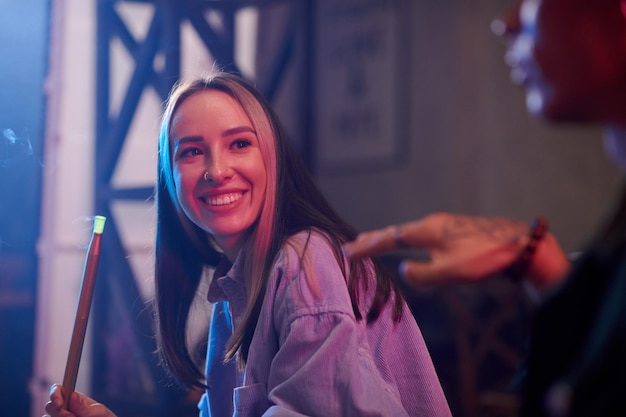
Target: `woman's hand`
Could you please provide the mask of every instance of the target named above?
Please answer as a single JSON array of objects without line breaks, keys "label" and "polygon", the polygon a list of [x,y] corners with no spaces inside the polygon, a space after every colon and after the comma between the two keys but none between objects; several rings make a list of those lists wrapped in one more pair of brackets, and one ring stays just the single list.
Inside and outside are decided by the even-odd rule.
[{"label": "woman's hand", "polygon": [[68,406],[69,410],[64,407],[64,396],[63,389],[61,385],[56,384],[51,387],[50,396],[50,400],[45,406],[45,412],[51,417],[117,417],[108,408],[92,399],[78,392],[72,392]]},{"label": "woman's hand", "polygon": [[[446,213],[434,213],[419,220],[361,233],[355,241],[344,244],[344,251],[351,258],[378,255],[398,250],[411,249],[426,250],[431,258],[426,261],[405,260],[400,265],[400,274],[410,282],[418,286],[425,286],[450,283],[467,283],[481,280],[505,271],[517,258],[529,240],[529,225],[523,222],[502,218],[492,218],[461,215]],[[536,288],[544,288],[561,281],[569,271],[570,265],[569,261],[552,234],[548,232],[537,247],[526,276]]]}]

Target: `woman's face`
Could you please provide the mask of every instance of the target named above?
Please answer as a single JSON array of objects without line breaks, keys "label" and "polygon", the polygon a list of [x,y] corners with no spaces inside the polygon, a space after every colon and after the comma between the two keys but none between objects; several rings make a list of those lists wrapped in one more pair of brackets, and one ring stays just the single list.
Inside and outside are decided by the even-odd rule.
[{"label": "woman's face", "polygon": [[607,19],[605,0],[592,0],[605,4],[601,6],[592,5],[582,9],[581,0],[522,0],[517,3],[513,12],[493,25],[495,31],[507,38],[508,50],[505,59],[512,69],[511,76],[513,82],[525,87],[527,107],[530,113],[557,121],[602,121],[610,116],[611,109],[607,108],[612,99],[615,83],[623,77],[623,64],[616,53],[616,31],[621,23],[618,5],[612,19]]},{"label": "woman's face", "polygon": [[183,101],[172,116],[170,131],[171,162],[177,198],[186,216],[199,227],[209,233],[231,261],[235,259],[249,230],[258,218],[265,195],[267,183],[266,169],[260,150],[257,136],[248,117],[239,103],[228,94],[214,89],[195,93]]}]

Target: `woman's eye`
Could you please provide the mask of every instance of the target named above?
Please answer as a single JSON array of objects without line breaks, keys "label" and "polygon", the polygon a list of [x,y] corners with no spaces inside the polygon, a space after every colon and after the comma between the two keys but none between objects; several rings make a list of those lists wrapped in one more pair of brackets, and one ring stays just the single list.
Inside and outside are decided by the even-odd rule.
[{"label": "woman's eye", "polygon": [[202,151],[198,148],[192,147],[188,147],[190,148],[183,149],[179,154],[179,158],[184,158],[202,155]]},{"label": "woman's eye", "polygon": [[249,140],[245,139],[236,139],[230,146],[236,149],[243,149],[248,147],[253,143]]}]

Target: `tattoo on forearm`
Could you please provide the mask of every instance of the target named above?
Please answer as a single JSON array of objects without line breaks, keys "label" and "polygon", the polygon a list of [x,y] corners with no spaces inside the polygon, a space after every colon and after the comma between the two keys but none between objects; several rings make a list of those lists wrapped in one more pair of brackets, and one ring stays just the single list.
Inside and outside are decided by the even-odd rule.
[{"label": "tattoo on forearm", "polygon": [[523,223],[513,221],[503,218],[478,218],[467,216],[454,216],[442,226],[442,240],[453,240],[480,236],[486,239],[490,239],[495,242],[517,242],[527,235],[527,227]]}]

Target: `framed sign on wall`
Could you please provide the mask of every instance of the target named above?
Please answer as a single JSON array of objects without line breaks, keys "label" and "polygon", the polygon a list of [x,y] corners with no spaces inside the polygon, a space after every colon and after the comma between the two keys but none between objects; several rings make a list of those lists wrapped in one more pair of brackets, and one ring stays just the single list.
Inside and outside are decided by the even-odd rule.
[{"label": "framed sign on wall", "polygon": [[315,11],[315,136],[318,171],[349,172],[394,166],[402,160],[407,145],[408,129],[409,89],[407,84],[410,61],[410,46],[408,30],[408,6],[406,0],[321,0],[316,2]]}]

